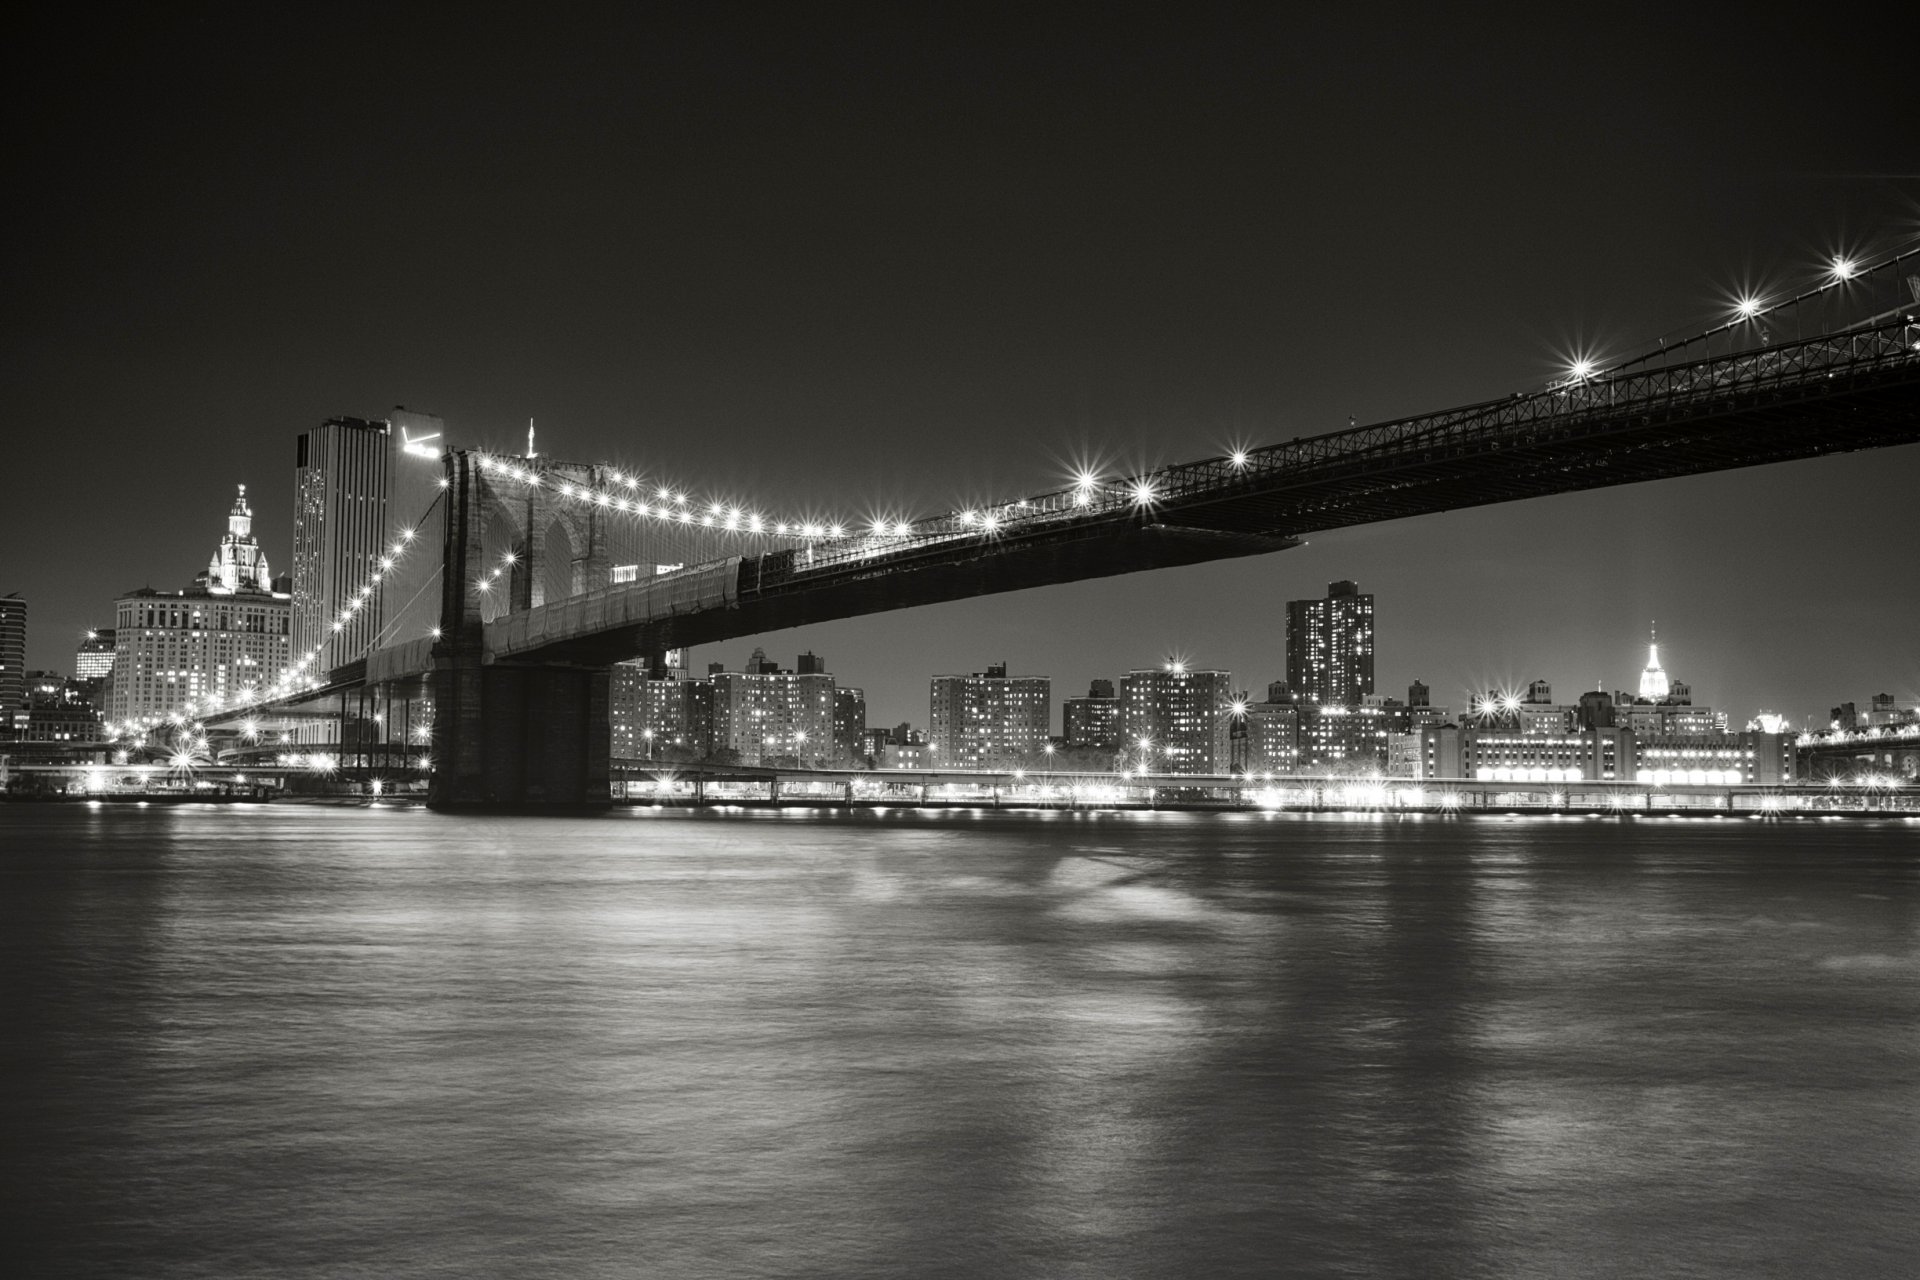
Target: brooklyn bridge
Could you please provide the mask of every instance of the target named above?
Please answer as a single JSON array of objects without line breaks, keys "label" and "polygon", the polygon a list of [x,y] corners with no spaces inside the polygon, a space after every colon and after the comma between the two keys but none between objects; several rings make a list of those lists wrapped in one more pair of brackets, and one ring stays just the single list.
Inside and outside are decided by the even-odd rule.
[{"label": "brooklyn bridge", "polygon": [[1288,440],[1128,475],[1087,474],[1020,496],[933,515],[879,514],[859,525],[705,499],[615,465],[463,450],[444,454],[441,498],[407,527],[340,616],[375,608],[385,620],[371,649],[298,655],[295,673],[258,700],[203,710],[205,724],[284,724],[359,707],[406,707],[384,731],[427,747],[432,806],[578,808],[609,803],[609,670],[618,661],[663,659],[673,649],[836,619],[1087,579],[1284,551],[1317,532],[1477,506],[1920,442],[1920,264],[1911,250],[1870,265],[1836,261],[1828,280],[1788,300],[1742,303],[1723,325],[1603,367],[1582,362],[1548,385],[1460,407]]}]

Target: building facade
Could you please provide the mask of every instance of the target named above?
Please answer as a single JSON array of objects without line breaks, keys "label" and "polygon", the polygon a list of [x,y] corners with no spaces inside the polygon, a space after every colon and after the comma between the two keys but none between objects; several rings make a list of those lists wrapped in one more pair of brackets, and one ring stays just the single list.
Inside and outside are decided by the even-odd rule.
[{"label": "building facade", "polygon": [[0,598],[0,727],[4,727],[7,716],[24,704],[26,693],[25,663],[27,624],[27,602],[15,592]]},{"label": "building facade", "polygon": [[741,764],[788,764],[806,768],[823,764],[833,754],[834,679],[828,674],[719,672],[707,678],[711,688],[711,737],[713,754],[732,752]]},{"label": "building facade", "polygon": [[612,758],[655,761],[696,758],[689,722],[688,682],[650,674],[648,661],[644,659],[616,664],[611,671],[609,706]]},{"label": "building facade", "polygon": [[1096,679],[1091,682],[1087,696],[1063,699],[1063,734],[1065,747],[1071,750],[1117,750],[1120,744],[1120,703],[1111,680]]},{"label": "building facade", "polygon": [[1354,581],[1330,582],[1325,599],[1288,601],[1287,609],[1286,660],[1287,682],[1299,701],[1327,705],[1357,705],[1374,692],[1374,596],[1359,592]]},{"label": "building facade", "polygon": [[[372,648],[380,627],[383,609],[382,591],[372,580],[390,540],[388,505],[393,430],[388,422],[336,416],[297,437],[290,646],[298,661],[317,653],[311,665],[319,671],[360,656]],[[368,603],[342,619],[363,585],[374,587]]]},{"label": "building facade", "polygon": [[1246,772],[1253,776],[1294,774],[1300,770],[1300,706],[1289,699],[1270,700],[1250,704],[1246,713],[1246,735],[1247,739]]},{"label": "building facade", "polygon": [[115,657],[115,630],[110,628],[89,631],[76,650],[75,667],[75,678],[85,681],[104,680],[112,674]]},{"label": "building facade", "polygon": [[1422,729],[1415,776],[1421,779],[1544,782],[1613,781],[1657,785],[1779,785],[1794,781],[1794,745],[1786,735],[1753,731],[1691,735],[1641,735],[1623,726],[1553,734],[1447,726]]},{"label": "building facade", "polygon": [[233,588],[214,569],[228,563],[242,564],[252,519],[242,497],[229,516],[229,527],[210,568],[194,586],[174,593],[144,587],[117,600],[109,700],[105,713],[111,731],[140,736],[196,707],[226,703],[272,686],[290,666],[291,602],[287,594],[259,587],[266,563],[261,556],[254,576],[235,575]]},{"label": "building facade", "polygon": [[1226,773],[1231,765],[1232,697],[1230,673],[1218,670],[1190,670],[1182,663],[1171,663],[1160,669],[1137,669],[1121,677],[1121,747],[1138,771],[1158,773],[1215,774]]},{"label": "building facade", "polygon": [[834,750],[833,764],[842,767],[851,767],[863,761],[867,755],[864,739],[866,731],[866,702],[862,688],[835,685],[834,694],[833,728]]},{"label": "building facade", "polygon": [[94,682],[67,678],[57,672],[27,672],[27,692],[24,706],[14,717],[15,737],[22,741],[45,743],[75,743],[98,742],[101,738],[101,715],[88,694]]},{"label": "building facade", "polygon": [[215,594],[202,587],[167,593],[145,587],[116,601],[116,648],[108,722],[138,736],[212,697],[223,703],[272,685],[288,667],[290,602],[284,594],[245,592]]},{"label": "building facade", "polygon": [[1389,737],[1396,720],[1388,709],[1376,703],[1353,706],[1308,703],[1300,708],[1298,771],[1313,774],[1364,774],[1386,771],[1388,760]]},{"label": "building facade", "polygon": [[931,681],[929,735],[932,760],[942,768],[981,768],[1011,766],[1041,755],[1049,744],[1051,717],[1051,678],[1034,676],[1008,677],[1005,663],[990,666],[985,673],[934,676]]}]

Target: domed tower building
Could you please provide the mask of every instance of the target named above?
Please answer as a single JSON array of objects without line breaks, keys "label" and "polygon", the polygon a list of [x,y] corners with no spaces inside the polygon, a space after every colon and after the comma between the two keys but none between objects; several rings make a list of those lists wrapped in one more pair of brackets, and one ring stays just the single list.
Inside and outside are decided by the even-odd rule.
[{"label": "domed tower building", "polygon": [[109,733],[136,740],[162,737],[172,725],[269,688],[289,666],[290,596],[274,591],[267,560],[251,531],[252,515],[243,484],[228,514],[227,529],[208,564],[184,591],[157,590],[149,586],[125,593],[116,603],[112,684],[107,711]]},{"label": "domed tower building", "polygon": [[217,547],[207,569],[196,583],[215,594],[229,595],[241,592],[271,592],[272,583],[266,555],[251,532],[252,513],[246,499],[246,486],[241,484],[228,516],[228,530]]}]

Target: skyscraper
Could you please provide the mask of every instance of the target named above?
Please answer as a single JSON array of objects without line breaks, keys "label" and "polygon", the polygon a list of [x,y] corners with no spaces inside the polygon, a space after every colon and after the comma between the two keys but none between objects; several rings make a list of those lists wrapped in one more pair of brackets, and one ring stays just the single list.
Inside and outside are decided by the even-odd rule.
[{"label": "skyscraper", "polygon": [[0,727],[4,726],[11,713],[24,704],[26,693],[25,669],[27,602],[17,592],[0,598]]},{"label": "skyscraper", "polygon": [[1325,599],[1289,601],[1287,608],[1286,662],[1288,683],[1300,701],[1325,705],[1357,706],[1374,691],[1374,596],[1358,592],[1355,582],[1344,580],[1330,583]]},{"label": "skyscraper", "polygon": [[108,628],[88,631],[76,650],[75,673],[77,679],[85,681],[95,681],[104,679],[112,673],[114,665],[115,643],[115,629]]},{"label": "skyscraper", "polygon": [[1009,677],[1004,662],[972,675],[945,675],[932,677],[930,695],[930,741],[934,761],[942,767],[967,768],[992,767],[1025,760],[1043,751],[1048,744],[1051,719],[1051,683],[1048,677]]},{"label": "skyscraper", "polygon": [[291,640],[296,662],[317,651],[314,669],[321,671],[363,655],[373,645],[382,617],[380,589],[376,584],[371,602],[333,629],[357,591],[370,581],[388,541],[388,492],[392,429],[387,422],[338,416],[297,437]]},{"label": "skyscraper", "polygon": [[1639,686],[1639,698],[1656,703],[1670,696],[1670,680],[1661,666],[1658,655],[1657,636],[1650,635],[1648,662],[1640,677]]}]

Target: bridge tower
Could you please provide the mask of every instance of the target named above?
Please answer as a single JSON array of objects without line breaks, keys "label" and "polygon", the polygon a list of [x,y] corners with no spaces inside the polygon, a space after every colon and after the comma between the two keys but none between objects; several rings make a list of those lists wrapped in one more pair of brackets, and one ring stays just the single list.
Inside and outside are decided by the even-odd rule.
[{"label": "bridge tower", "polygon": [[610,667],[492,661],[486,650],[485,624],[496,617],[606,586],[611,576],[604,514],[555,501],[554,484],[604,484],[597,467],[541,461],[542,484],[494,480],[476,454],[462,451],[446,455],[447,502],[439,637],[433,648],[431,676],[435,705],[430,806],[443,810],[513,808],[553,811],[598,809],[610,805]]}]

